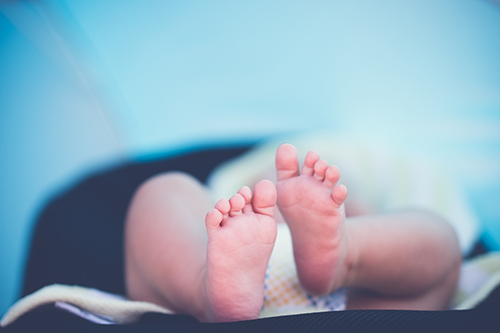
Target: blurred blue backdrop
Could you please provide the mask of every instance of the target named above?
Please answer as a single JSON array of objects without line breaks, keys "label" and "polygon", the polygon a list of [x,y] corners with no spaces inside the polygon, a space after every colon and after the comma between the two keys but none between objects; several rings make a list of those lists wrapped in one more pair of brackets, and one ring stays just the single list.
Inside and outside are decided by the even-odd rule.
[{"label": "blurred blue backdrop", "polygon": [[48,1],[10,1],[0,3],[0,251],[0,314],[4,313],[18,295],[33,223],[39,210],[52,194],[93,170],[128,157],[151,156],[174,150],[186,149],[192,144],[231,144],[285,133],[324,130],[358,136],[362,141],[381,136],[417,156],[434,159],[461,180],[484,227],[484,238],[492,248],[498,248],[500,232],[500,5],[495,1],[478,0],[366,1],[309,1],[257,0],[249,2],[233,1],[100,1],[52,0]]}]

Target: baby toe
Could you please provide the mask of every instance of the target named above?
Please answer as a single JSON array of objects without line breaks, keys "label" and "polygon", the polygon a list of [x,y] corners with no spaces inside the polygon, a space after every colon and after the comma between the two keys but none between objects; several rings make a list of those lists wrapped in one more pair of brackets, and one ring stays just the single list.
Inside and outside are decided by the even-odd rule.
[{"label": "baby toe", "polygon": [[339,185],[335,187],[332,192],[332,197],[333,199],[339,206],[342,205],[347,197],[347,188],[343,185]]},{"label": "baby toe", "polygon": [[223,214],[217,209],[214,208],[208,212],[205,218],[205,222],[207,230],[208,231],[212,231],[216,229],[220,226],[221,223],[223,218]]},{"label": "baby toe", "polygon": [[220,211],[223,215],[228,213],[230,209],[230,205],[229,201],[225,198],[222,198],[216,203],[215,208],[216,209]]},{"label": "baby toe", "polygon": [[339,168],[334,165],[330,165],[332,166],[328,166],[327,171],[326,169],[324,183],[327,187],[331,188],[339,181],[340,177],[340,173]]},{"label": "baby toe", "polygon": [[229,213],[230,216],[234,216],[238,215],[242,213],[242,210],[245,205],[245,199],[241,194],[237,193],[230,198],[229,202],[231,207]]},{"label": "baby toe", "polygon": [[309,176],[312,176],[314,173],[314,165],[318,162],[319,158],[319,154],[314,151],[309,151],[306,155],[304,163],[301,174]]},{"label": "baby toe", "polygon": [[314,168],[314,178],[319,179],[317,180],[323,181],[325,177],[325,174],[328,167],[328,163],[325,160],[321,159],[315,163]]}]

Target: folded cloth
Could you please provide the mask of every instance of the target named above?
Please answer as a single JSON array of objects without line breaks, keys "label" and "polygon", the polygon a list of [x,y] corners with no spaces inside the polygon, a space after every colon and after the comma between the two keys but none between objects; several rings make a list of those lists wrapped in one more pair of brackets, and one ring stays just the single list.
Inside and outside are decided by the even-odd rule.
[{"label": "folded cloth", "polygon": [[[70,312],[92,322],[100,324],[125,324],[137,321],[141,315],[147,312],[152,312],[168,314],[174,314],[170,310],[152,303],[131,301],[120,296],[107,293],[95,289],[73,286],[59,285],[55,284],[43,288],[21,299],[12,306],[1,320],[0,325],[4,327],[10,324],[26,313],[45,304],[55,303],[57,308]],[[452,301],[451,308],[463,310],[472,309],[488,296],[496,287],[500,286],[500,252],[492,252],[464,263],[462,269],[458,287]],[[327,311],[328,305],[324,304],[331,298],[318,299],[316,304],[310,301],[302,302],[298,299],[293,301],[293,291],[280,300],[265,299],[261,317],[267,317],[300,313]],[[288,304],[284,301],[290,296]],[[273,295],[266,292],[265,296]],[[289,285],[294,285],[292,281]]]},{"label": "folded cloth", "polygon": [[469,309],[473,308],[488,296],[493,289],[500,285],[500,252],[492,252],[477,257],[462,264],[458,286],[451,303],[452,308],[457,309]]},{"label": "folded cloth", "polygon": [[147,312],[155,312],[168,314],[172,314],[173,312],[163,307],[151,303],[134,301],[128,300],[121,296],[107,293],[99,290],[77,286],[73,286],[54,284],[42,288],[35,292],[22,298],[11,307],[1,320],[0,326],[5,327],[17,319],[24,314],[42,305],[52,303],[56,303],[56,307],[71,312],[91,321],[98,323],[113,323],[124,324],[134,322],[143,314]]}]

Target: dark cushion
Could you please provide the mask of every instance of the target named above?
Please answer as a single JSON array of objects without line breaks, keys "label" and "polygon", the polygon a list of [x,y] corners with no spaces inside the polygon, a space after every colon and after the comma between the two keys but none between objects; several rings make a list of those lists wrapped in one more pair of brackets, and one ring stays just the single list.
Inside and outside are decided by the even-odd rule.
[{"label": "dark cushion", "polygon": [[24,280],[22,295],[27,295],[46,285],[57,283],[90,287],[118,294],[125,294],[123,256],[123,227],[127,209],[134,192],[143,181],[152,176],[161,172],[177,170],[189,173],[204,183],[211,171],[223,161],[239,155],[248,150],[250,146],[241,147],[198,149],[186,154],[182,154],[150,162],[130,162],[87,177],[50,201],[42,212],[36,224]]},{"label": "dark cushion", "polygon": [[[185,171],[203,182],[217,165],[248,150],[250,146],[202,149],[150,162],[130,162],[87,177],[50,201],[39,217],[35,230],[24,281],[23,295],[29,294],[46,285],[57,283],[90,287],[118,294],[125,294],[123,260],[123,226],[128,205],[134,192],[143,181],[157,173],[175,170]],[[232,323],[207,324],[199,323],[193,317],[177,315],[145,314],[137,324],[111,326],[97,325],[56,309],[51,305],[43,306],[28,313],[5,330],[9,332],[41,331],[54,332],[159,332],[182,331],[308,331],[312,330],[344,332],[439,331],[481,331],[499,327],[500,321],[495,312],[500,306],[500,289],[497,288],[477,309],[462,311],[427,311],[367,310],[332,312],[279,317]]]}]

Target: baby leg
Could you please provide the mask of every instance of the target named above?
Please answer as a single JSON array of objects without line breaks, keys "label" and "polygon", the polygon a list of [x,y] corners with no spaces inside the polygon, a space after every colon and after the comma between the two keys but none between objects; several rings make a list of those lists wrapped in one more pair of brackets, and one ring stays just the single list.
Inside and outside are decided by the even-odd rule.
[{"label": "baby leg", "polygon": [[460,253],[456,236],[449,224],[434,214],[417,210],[402,211],[391,214],[345,218],[343,203],[347,195],[345,187],[336,184],[340,176],[338,169],[327,164],[314,152],[309,152],[300,173],[295,147],[286,144],[279,147],[276,155],[278,206],[290,228],[293,240],[294,254],[299,279],[304,288],[312,293],[322,295],[341,287],[356,288],[347,307],[354,308],[408,308],[433,309],[444,308],[456,284],[460,262]]},{"label": "baby leg", "polygon": [[153,302],[177,312],[189,314],[201,321],[231,321],[257,318],[263,303],[264,283],[266,269],[276,236],[276,225],[273,217],[276,194],[274,185],[267,180],[256,184],[254,195],[249,187],[244,187],[229,200],[221,199],[214,207],[205,189],[191,177],[180,173],[170,173],[154,177],[141,186],[135,195],[128,214],[125,233],[126,283],[128,298]]},{"label": "baby leg", "polygon": [[456,235],[452,227],[438,215],[421,210],[411,209],[385,214],[347,218],[346,224],[351,240],[352,251],[354,255],[353,265],[345,282],[345,286],[352,286],[347,307],[351,309],[393,309],[438,310],[446,309],[456,287],[460,271],[461,255]]}]

